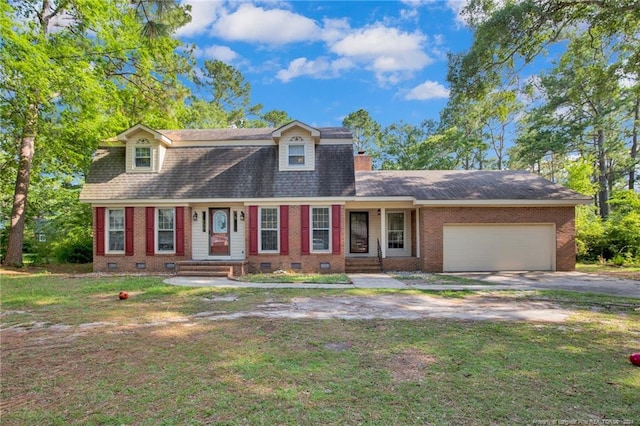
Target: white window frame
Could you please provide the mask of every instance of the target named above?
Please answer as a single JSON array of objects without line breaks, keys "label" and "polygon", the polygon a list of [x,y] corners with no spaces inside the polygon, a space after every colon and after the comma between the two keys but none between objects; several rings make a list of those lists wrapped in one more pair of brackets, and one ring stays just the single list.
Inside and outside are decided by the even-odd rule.
[{"label": "white window frame", "polygon": [[[298,143],[292,143],[288,144],[287,149],[288,149],[287,154],[287,166],[294,168],[301,167],[305,167],[307,163],[306,148],[306,144],[303,140]],[[291,161],[293,157],[297,158],[302,157],[302,163],[296,162],[292,163]],[[292,148],[302,148],[302,153],[292,153]]]},{"label": "white window frame", "polygon": [[[155,229],[156,253],[168,254],[175,253],[176,243],[176,221],[175,208],[160,208],[156,208],[155,219],[156,217],[155,225]],[[167,232],[172,231],[173,235],[172,248],[171,250],[161,249],[160,246],[160,232]],[[161,210],[168,210],[172,211],[172,223],[173,225],[171,229],[165,228],[161,228],[160,214]]]},{"label": "white window frame", "polygon": [[[392,251],[405,251],[407,247],[407,217],[406,212],[402,211],[387,211],[386,214],[386,235],[387,239],[386,244],[387,245],[386,249]],[[394,247],[389,246],[392,241],[390,234],[392,232],[402,232],[402,242],[403,246],[402,248]],[[397,214],[402,214],[402,230],[394,229],[392,230],[390,226],[392,222],[390,219],[390,215],[394,215]]]},{"label": "white window frame", "polygon": [[[126,241],[126,223],[125,208],[109,208],[106,212],[106,224],[105,228],[106,244],[106,252],[113,254],[121,254],[125,253]],[[111,250],[111,232],[122,232],[122,250]],[[111,212],[121,212],[122,216],[122,229],[112,229],[111,216]]]},{"label": "white window frame", "polygon": [[[259,212],[258,235],[259,253],[279,253],[280,249],[280,209],[276,206],[272,207],[260,207]],[[262,231],[276,232],[276,248],[268,250],[264,249],[262,243]],[[275,228],[263,228],[263,210],[275,210],[276,214],[276,224]]]},{"label": "white window frame", "polygon": [[[309,226],[310,238],[310,251],[314,253],[330,253],[332,246],[332,214],[330,206],[312,206],[311,208],[309,220],[310,220]],[[326,229],[328,236],[328,245],[326,249],[314,249],[314,231],[325,231]],[[327,228],[315,228],[313,218],[315,210],[319,210],[323,209],[327,211],[328,219]]]},{"label": "white window frame", "polygon": [[[135,146],[134,149],[134,169],[152,169],[152,164],[153,150],[151,146]],[[148,165],[139,165],[137,160],[144,160],[148,159],[149,163]],[[148,156],[139,155],[139,150],[148,150]]]}]

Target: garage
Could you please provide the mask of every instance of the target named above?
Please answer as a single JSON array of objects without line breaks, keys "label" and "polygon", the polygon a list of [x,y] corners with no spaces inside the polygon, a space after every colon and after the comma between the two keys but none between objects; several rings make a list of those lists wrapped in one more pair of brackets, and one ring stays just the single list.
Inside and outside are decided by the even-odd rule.
[{"label": "garage", "polygon": [[501,271],[530,270],[551,271],[555,270],[555,224],[466,224],[464,225],[444,225],[443,230],[443,271],[448,272],[473,271]]}]

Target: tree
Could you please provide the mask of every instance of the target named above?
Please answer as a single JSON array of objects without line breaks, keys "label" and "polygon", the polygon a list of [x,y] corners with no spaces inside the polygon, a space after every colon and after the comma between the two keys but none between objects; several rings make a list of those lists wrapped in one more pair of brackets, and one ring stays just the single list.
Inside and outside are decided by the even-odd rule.
[{"label": "tree", "polygon": [[76,175],[86,168],[97,140],[142,120],[157,127],[175,122],[174,106],[187,92],[179,82],[178,74],[187,69],[189,62],[187,57],[175,53],[180,43],[165,34],[188,20],[185,10],[174,1],[134,1],[120,0],[108,2],[69,0],[52,0],[0,3],[0,38],[2,45],[0,52],[1,139],[2,149],[13,154],[4,158],[13,165],[3,166],[3,170],[14,170],[16,175],[11,206],[11,218],[6,263],[19,266],[22,262],[22,250],[29,192],[34,170],[38,176],[61,174]]},{"label": "tree", "polygon": [[381,130],[380,124],[375,121],[366,110],[360,109],[350,113],[342,120],[342,125],[350,130],[353,136],[355,152],[365,152],[374,149],[380,138]]},{"label": "tree", "polygon": [[250,105],[251,88],[250,83],[246,81],[243,75],[234,67],[219,60],[205,60],[203,65],[202,76],[195,77],[195,81],[200,90],[204,92],[204,96],[211,98],[211,103],[215,109],[226,111],[228,124],[232,124],[241,127],[245,127],[247,117],[252,115],[259,116],[262,108],[260,104]]},{"label": "tree", "polygon": [[521,68],[545,53],[550,46],[565,40],[568,31],[579,29],[586,34],[594,34],[609,41],[619,54],[615,61],[631,72],[640,69],[640,44],[637,39],[640,26],[640,4],[635,0],[587,0],[583,1],[543,0],[502,1],[494,0],[471,0],[463,10],[463,16],[474,31],[474,40],[470,50],[462,54],[451,54],[449,60],[450,64],[448,76],[453,91],[460,91],[474,96],[489,92],[506,81],[510,82]]},{"label": "tree", "polygon": [[280,110],[271,110],[264,114],[261,118],[270,126],[276,128],[288,123],[293,120],[286,111]]}]

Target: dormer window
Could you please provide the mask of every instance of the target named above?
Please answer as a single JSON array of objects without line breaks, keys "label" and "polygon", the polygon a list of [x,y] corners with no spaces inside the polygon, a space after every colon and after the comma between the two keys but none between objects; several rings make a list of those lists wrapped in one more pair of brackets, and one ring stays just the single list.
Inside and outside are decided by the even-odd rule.
[{"label": "dormer window", "polygon": [[288,164],[291,166],[304,166],[305,162],[305,145],[302,143],[298,144],[292,144],[288,145]]},{"label": "dormer window", "polygon": [[135,168],[147,168],[151,167],[151,147],[136,147],[135,152]]},{"label": "dormer window", "polygon": [[152,150],[151,145],[148,139],[137,139],[134,154],[134,169],[150,169],[152,165]]},{"label": "dormer window", "polygon": [[313,139],[305,135],[288,135],[279,142],[279,171],[293,171],[297,172],[304,171],[313,171],[315,166],[315,147]]}]

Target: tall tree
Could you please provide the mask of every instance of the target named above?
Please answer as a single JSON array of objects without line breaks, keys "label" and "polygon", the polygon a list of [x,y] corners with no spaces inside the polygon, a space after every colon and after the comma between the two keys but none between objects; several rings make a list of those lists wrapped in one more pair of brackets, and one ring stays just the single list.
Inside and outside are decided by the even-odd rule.
[{"label": "tall tree", "polygon": [[187,70],[188,59],[176,53],[179,42],[167,35],[170,30],[187,22],[188,14],[174,1],[132,1],[25,0],[0,3],[0,85],[2,130],[1,147],[14,154],[6,159],[14,163],[5,170],[15,170],[16,174],[11,206],[10,230],[6,258],[7,264],[21,265],[28,197],[34,166],[38,175],[50,173],[79,173],[87,164],[96,141],[140,120],[159,126],[171,121],[173,106],[186,92],[178,80],[178,73]]},{"label": "tall tree", "polygon": [[379,140],[381,132],[381,125],[375,121],[366,110],[360,109],[350,113],[342,120],[342,125],[347,128],[352,132],[355,152],[365,152],[374,149]]},{"label": "tall tree", "polygon": [[201,92],[203,97],[210,98],[210,101],[214,108],[225,111],[227,115],[228,125],[235,125],[239,127],[247,127],[247,121],[249,116],[261,116],[262,104],[251,105],[251,85],[244,77],[240,71],[231,65],[219,60],[205,60],[202,69],[202,75],[194,79]]}]

